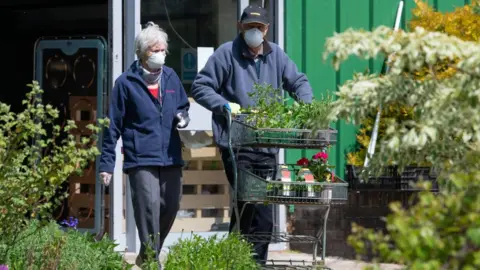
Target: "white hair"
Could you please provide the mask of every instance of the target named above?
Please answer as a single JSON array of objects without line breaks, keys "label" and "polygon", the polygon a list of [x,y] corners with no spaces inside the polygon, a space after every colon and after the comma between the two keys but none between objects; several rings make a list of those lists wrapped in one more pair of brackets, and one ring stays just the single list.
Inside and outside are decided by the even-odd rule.
[{"label": "white hair", "polygon": [[142,58],[146,53],[149,47],[154,45],[158,43],[163,43],[168,49],[168,36],[166,32],[156,24],[152,22],[148,22],[146,26],[137,36],[135,40],[135,46],[136,54],[138,58]]}]

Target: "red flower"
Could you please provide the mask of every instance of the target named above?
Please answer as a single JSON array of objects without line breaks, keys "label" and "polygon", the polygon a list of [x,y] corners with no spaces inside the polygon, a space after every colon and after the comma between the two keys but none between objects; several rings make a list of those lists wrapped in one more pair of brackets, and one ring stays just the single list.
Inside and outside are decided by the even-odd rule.
[{"label": "red flower", "polygon": [[308,166],[309,164],[309,160],[306,158],[302,158],[298,160],[297,163],[298,166]]},{"label": "red flower", "polygon": [[313,156],[312,159],[317,160],[315,159],[320,159],[327,160],[328,158],[328,154],[324,152],[319,152]]}]

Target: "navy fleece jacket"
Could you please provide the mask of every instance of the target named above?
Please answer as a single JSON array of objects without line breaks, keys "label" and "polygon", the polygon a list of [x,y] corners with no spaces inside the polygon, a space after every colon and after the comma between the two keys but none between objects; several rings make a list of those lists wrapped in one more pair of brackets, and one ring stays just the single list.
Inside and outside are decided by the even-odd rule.
[{"label": "navy fleece jacket", "polygon": [[115,148],[118,138],[122,137],[124,156],[124,164],[123,169],[126,173],[130,168],[142,166],[183,166],[180,138],[176,126],[178,121],[176,117],[177,113],[182,112],[187,116],[190,104],[182,84],[175,71],[165,65],[162,71],[160,87],[162,103],[151,94],[141,76],[137,62],[134,62],[128,71],[124,72],[116,81],[110,97],[109,112],[110,126],[105,132],[103,140],[102,153],[100,159],[99,171],[112,173],[115,165]]}]

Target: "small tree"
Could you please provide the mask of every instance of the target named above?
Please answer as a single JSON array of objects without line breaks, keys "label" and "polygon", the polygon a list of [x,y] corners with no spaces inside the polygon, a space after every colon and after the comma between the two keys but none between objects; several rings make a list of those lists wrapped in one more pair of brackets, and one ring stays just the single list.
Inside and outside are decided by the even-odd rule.
[{"label": "small tree", "polygon": [[[418,26],[428,31],[434,31],[448,34],[467,41],[478,41],[480,38],[480,17],[478,1],[472,1],[472,3],[458,8],[451,12],[439,12],[434,10],[432,6],[425,2],[420,0],[415,0],[416,6],[412,11],[413,17],[409,24],[410,30],[415,30]],[[358,151],[348,154],[348,163],[357,166],[362,166],[366,155],[366,149],[368,148],[376,114],[376,110],[371,113],[370,117],[361,122],[361,127],[357,136],[359,147]],[[398,104],[390,104],[382,110],[382,116],[380,120],[379,133],[379,137],[383,136],[387,126],[386,121],[391,118],[401,118],[402,121],[409,120],[414,120],[412,109],[404,106],[398,106]],[[435,77],[440,79],[449,77],[457,71],[449,65],[453,62],[448,61],[442,62],[432,66],[435,73]],[[416,79],[421,80],[428,78],[431,72],[429,67],[425,66],[423,69],[419,70],[414,73]]]},{"label": "small tree", "polygon": [[[46,221],[51,218],[51,212],[60,202],[63,196],[55,197],[57,189],[75,172],[80,173],[83,168],[99,154],[96,144],[97,134],[101,128],[93,125],[87,127],[92,130],[93,136],[77,141],[73,135],[69,134],[58,144],[58,138],[76,127],[73,121],[67,121],[64,127],[53,124],[58,117],[58,111],[50,105],[43,105],[41,97],[42,91],[37,82],[29,85],[32,89],[23,102],[25,110],[19,113],[11,112],[8,105],[0,103],[0,263],[6,259],[8,249],[17,241],[20,234],[27,226],[31,217]],[[50,127],[52,131],[49,139],[47,131]],[[106,124],[105,120],[99,120],[100,125]]]},{"label": "small tree", "polygon": [[[420,193],[418,203],[408,210],[402,209],[399,204],[391,204],[393,212],[387,219],[388,234],[384,235],[355,226],[350,241],[359,253],[365,253],[370,243],[375,255],[383,259],[403,264],[409,269],[480,269],[480,74],[480,44],[437,32],[428,32],[419,26],[412,33],[394,32],[386,27],[379,27],[372,32],[348,30],[327,40],[325,47],[325,56],[332,54],[335,68],[352,55],[365,59],[372,59],[378,56],[395,55],[389,64],[390,72],[384,76],[359,74],[341,86],[330,117],[332,121],[343,119],[359,124],[381,105],[397,104],[411,108],[414,118],[410,120],[391,118],[385,121],[385,132],[378,142],[379,149],[372,158],[371,165],[374,170],[393,164],[402,168],[414,162],[427,161],[438,169],[441,191],[437,195],[427,192]],[[437,77],[436,67],[446,65],[455,71],[449,76]],[[423,80],[419,80],[416,73],[428,70]],[[428,188],[429,183],[422,183],[423,187]]]}]

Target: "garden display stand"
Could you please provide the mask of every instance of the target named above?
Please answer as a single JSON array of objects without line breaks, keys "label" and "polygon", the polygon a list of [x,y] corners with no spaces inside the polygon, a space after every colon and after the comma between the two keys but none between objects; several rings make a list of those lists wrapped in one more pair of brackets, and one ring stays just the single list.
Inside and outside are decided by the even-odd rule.
[{"label": "garden display stand", "polygon": [[[274,260],[269,260],[263,269],[330,269],[325,266],[326,236],[326,228],[331,204],[345,203],[347,200],[348,184],[336,176],[334,182],[286,182],[278,181],[268,175],[275,175],[273,171],[267,172],[263,171],[247,170],[238,167],[235,152],[243,148],[277,148],[300,149],[320,149],[325,150],[327,146],[337,143],[337,131],[332,129],[315,131],[298,129],[260,129],[248,124],[242,120],[242,115],[237,115],[234,120],[231,114],[227,112],[228,138],[228,146],[231,157],[234,176],[232,199],[232,207],[237,221],[239,221],[247,204],[271,204],[308,205],[326,208],[323,223],[317,230],[315,235],[292,235],[285,233],[260,233],[243,235],[251,242],[266,242],[308,243],[313,245],[312,262],[287,260],[280,261]],[[317,253],[320,242],[322,251],[320,261],[317,260]],[[246,202],[241,209],[238,208],[238,201]],[[234,230],[239,231],[239,222],[235,222]]]}]

